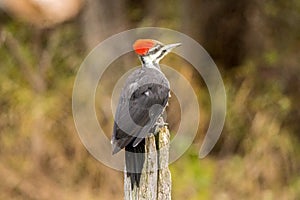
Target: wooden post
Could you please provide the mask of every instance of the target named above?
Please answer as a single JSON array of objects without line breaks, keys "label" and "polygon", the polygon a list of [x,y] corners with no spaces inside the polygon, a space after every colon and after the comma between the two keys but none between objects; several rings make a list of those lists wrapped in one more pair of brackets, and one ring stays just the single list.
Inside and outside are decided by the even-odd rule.
[{"label": "wooden post", "polygon": [[147,138],[146,139],[146,147],[145,161],[141,177],[140,187],[138,188],[134,187],[131,191],[131,181],[129,177],[124,172],[124,184],[125,200],[171,200],[171,175],[168,167],[169,155],[169,141],[170,133],[166,125],[158,130],[158,132],[155,137],[153,135]]}]

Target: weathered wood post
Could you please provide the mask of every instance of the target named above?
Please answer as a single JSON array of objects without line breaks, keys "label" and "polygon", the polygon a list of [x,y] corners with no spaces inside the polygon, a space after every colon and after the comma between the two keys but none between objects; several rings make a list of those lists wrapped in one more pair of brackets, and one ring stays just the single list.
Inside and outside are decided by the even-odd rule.
[{"label": "weathered wood post", "polygon": [[128,178],[125,171],[124,176],[124,184],[125,200],[171,200],[171,174],[168,167],[169,157],[169,151],[170,133],[166,125],[158,130],[158,132],[155,137],[153,135],[147,138],[146,139],[146,147],[145,161],[141,177],[140,188],[133,187],[135,188],[131,191],[131,181],[129,177]]}]

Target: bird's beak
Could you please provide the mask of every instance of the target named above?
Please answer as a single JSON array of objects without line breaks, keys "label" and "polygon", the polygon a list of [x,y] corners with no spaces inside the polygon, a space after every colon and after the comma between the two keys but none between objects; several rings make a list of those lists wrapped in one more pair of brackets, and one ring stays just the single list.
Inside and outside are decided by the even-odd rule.
[{"label": "bird's beak", "polygon": [[180,43],[175,43],[173,44],[168,44],[163,47],[167,52],[168,50],[168,52],[177,47],[183,45]]}]

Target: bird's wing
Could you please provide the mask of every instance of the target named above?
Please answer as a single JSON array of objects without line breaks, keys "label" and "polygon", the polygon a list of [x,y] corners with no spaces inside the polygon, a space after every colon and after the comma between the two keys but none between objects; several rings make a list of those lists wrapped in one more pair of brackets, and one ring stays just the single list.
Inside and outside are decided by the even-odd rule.
[{"label": "bird's wing", "polygon": [[158,118],[162,113],[165,106],[168,100],[169,88],[165,85],[154,83],[149,83],[143,85],[139,87],[129,96],[124,95],[120,100],[115,117],[114,131],[113,136],[114,149],[115,153],[126,146],[134,140],[133,146],[138,145],[141,140],[147,136],[150,130],[155,124]]},{"label": "bird's wing", "polygon": [[133,114],[132,115],[133,120],[139,123],[143,128],[136,133],[136,139],[134,140],[133,147],[137,146],[141,141],[144,138],[149,134],[150,130],[154,127],[157,120],[163,112],[168,100],[169,88],[163,85],[159,84],[151,83],[152,84],[144,85],[140,90],[136,91],[136,93],[132,99],[132,103],[130,109]]}]

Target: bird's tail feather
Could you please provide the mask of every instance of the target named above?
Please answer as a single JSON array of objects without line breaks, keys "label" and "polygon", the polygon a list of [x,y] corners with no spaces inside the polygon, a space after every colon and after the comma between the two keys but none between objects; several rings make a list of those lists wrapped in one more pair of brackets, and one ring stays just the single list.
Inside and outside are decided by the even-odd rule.
[{"label": "bird's tail feather", "polygon": [[127,177],[130,177],[131,183],[131,189],[133,189],[135,184],[138,188],[140,185],[140,180],[143,167],[145,159],[145,139],[143,139],[138,145],[134,147],[132,146],[132,142],[128,145],[125,148],[125,155],[126,171]]}]

